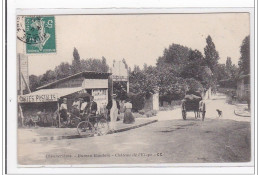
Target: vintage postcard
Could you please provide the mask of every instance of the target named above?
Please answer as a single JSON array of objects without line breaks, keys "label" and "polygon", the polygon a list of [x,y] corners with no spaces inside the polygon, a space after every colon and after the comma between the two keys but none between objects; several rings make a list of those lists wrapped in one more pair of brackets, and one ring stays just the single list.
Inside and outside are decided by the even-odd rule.
[{"label": "vintage postcard", "polygon": [[216,164],[237,163],[248,163],[253,161],[252,125],[254,117],[251,112],[253,96],[250,63],[253,59],[250,48],[252,37],[250,33],[250,13],[240,13],[233,13],[131,14],[108,14],[96,15],[86,14],[64,15],[18,15],[16,19],[17,25],[16,53],[17,81],[17,158],[19,166],[38,165],[84,165],[181,164],[185,163],[202,165],[210,163]]}]

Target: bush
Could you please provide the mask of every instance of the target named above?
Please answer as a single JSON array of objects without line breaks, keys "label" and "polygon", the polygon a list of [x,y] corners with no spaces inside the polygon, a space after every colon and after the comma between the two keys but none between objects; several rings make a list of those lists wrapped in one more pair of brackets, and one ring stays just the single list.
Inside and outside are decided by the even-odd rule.
[{"label": "bush", "polygon": [[133,116],[136,118],[145,118],[147,116],[143,115],[142,115],[138,113],[133,113]]},{"label": "bush", "polygon": [[132,109],[135,113],[136,112],[143,109],[145,104],[145,95],[141,94],[135,94],[131,93],[131,95],[129,92],[128,97],[129,97],[132,104]]},{"label": "bush", "polygon": [[156,116],[157,115],[157,111],[156,110],[152,110],[151,112],[153,116]]},{"label": "bush", "polygon": [[182,104],[182,101],[180,100],[174,100],[171,102],[171,106],[178,106]]},{"label": "bush", "polygon": [[166,107],[161,106],[160,108],[159,106],[159,111],[167,111],[169,109]]},{"label": "bush", "polygon": [[147,116],[145,117],[149,117],[148,118],[153,116],[151,111],[149,111],[145,114]]}]

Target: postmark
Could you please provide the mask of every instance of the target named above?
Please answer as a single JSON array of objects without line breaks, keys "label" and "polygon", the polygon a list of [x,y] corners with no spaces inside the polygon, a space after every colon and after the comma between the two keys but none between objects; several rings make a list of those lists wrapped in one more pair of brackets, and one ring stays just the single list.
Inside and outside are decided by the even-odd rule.
[{"label": "postmark", "polygon": [[43,53],[55,53],[56,51],[56,46],[55,25],[55,20],[54,16],[30,16],[26,17],[17,17],[17,37],[18,39],[26,44],[26,53],[28,54]]}]

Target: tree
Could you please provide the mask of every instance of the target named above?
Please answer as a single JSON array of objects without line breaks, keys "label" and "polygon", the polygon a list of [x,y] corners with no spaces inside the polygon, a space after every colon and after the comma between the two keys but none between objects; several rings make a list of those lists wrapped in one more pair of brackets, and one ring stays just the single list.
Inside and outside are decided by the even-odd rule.
[{"label": "tree", "polygon": [[227,57],[226,63],[226,67],[227,77],[228,79],[235,80],[237,78],[238,74],[238,69],[236,65],[234,63],[233,65],[230,57]]},{"label": "tree", "polygon": [[125,100],[127,97],[127,82],[119,81],[114,81],[113,84],[113,94],[116,94],[118,99],[123,100]]},{"label": "tree", "polygon": [[216,67],[218,63],[219,57],[219,55],[216,49],[214,42],[213,43],[212,39],[210,35],[206,38],[206,42],[207,44],[205,48],[204,47],[205,61],[206,65],[210,68],[213,73],[213,75],[216,71]]},{"label": "tree", "polygon": [[231,69],[232,65],[231,57],[227,57],[226,64],[227,69]]},{"label": "tree", "polygon": [[40,78],[39,80],[38,76],[34,75],[30,75],[29,78],[29,85],[30,89],[32,92],[36,90],[36,88],[40,86],[41,85],[40,82]]},{"label": "tree", "polygon": [[163,58],[164,56],[166,61],[166,62],[175,64],[176,65],[180,65],[184,63],[188,58],[190,49],[187,47],[177,44],[173,44],[169,46],[169,48],[164,50]]},{"label": "tree", "polygon": [[191,48],[186,47],[178,44],[174,44],[174,43],[170,45],[169,48],[165,49],[162,56],[157,59],[157,64],[158,70],[172,69],[172,71],[174,71],[176,75],[177,76],[181,76],[181,72],[182,72],[185,66],[188,62],[189,57]]},{"label": "tree", "polygon": [[68,63],[62,62],[60,65],[56,66],[54,71],[55,71],[57,78],[58,79],[64,78],[73,74],[71,68],[72,70],[72,66]]},{"label": "tree", "polygon": [[166,64],[161,64],[160,62],[160,66],[157,66],[157,86],[159,87],[159,91],[160,101],[166,101],[170,103],[173,100],[181,99],[184,96],[187,89],[186,83],[182,77],[178,77],[178,76],[174,68],[174,66],[170,66]]},{"label": "tree", "polygon": [[205,89],[207,89],[213,86],[215,86],[216,83],[214,77],[213,79],[213,74],[210,68],[206,66],[202,66],[201,73],[202,80],[201,83]]},{"label": "tree", "polygon": [[81,63],[80,56],[77,49],[74,47],[73,54],[73,58],[72,65],[71,69],[74,74],[82,71],[81,68]]},{"label": "tree", "polygon": [[[109,68],[109,66],[107,65],[105,57],[102,57],[102,59],[86,59],[80,60],[80,64],[74,64],[77,62],[74,60],[73,59],[74,63],[71,64],[63,62],[59,65],[55,67],[54,72],[53,70],[49,70],[44,73],[44,74],[37,77],[38,76],[32,75],[30,78],[30,88],[33,90],[40,86],[69,76],[81,71],[89,71],[104,72],[108,72]],[[76,72],[75,70],[77,66],[78,65],[82,66],[76,69],[78,69]]]},{"label": "tree", "polygon": [[102,57],[101,66],[101,70],[104,72],[108,72],[109,71],[109,67],[107,63],[106,59],[103,55]]},{"label": "tree", "polygon": [[80,61],[80,56],[77,49],[74,47],[73,54],[73,60],[75,60],[78,64]]},{"label": "tree", "polygon": [[197,50],[190,50],[189,53],[189,55],[187,63],[185,64],[181,74],[181,77],[186,78],[193,78],[199,81],[202,81],[202,74],[203,66],[202,68],[203,62],[203,56],[201,52]]},{"label": "tree", "polygon": [[56,80],[57,80],[57,77],[55,71],[50,70],[46,71],[45,75],[44,73],[40,80],[40,84],[42,85],[47,84]]},{"label": "tree", "polygon": [[147,63],[144,63],[143,67],[144,71],[146,71],[148,67]]},{"label": "tree", "polygon": [[137,94],[143,94],[144,97],[148,97],[152,94],[156,92],[155,91],[157,87],[157,82],[155,78],[155,76],[156,74],[151,73],[152,71],[156,71],[151,69],[150,68],[149,72],[141,71],[134,71],[130,73],[129,78],[130,92]]},{"label": "tree", "polygon": [[239,72],[243,74],[250,74],[250,36],[246,36],[244,39],[240,48],[240,54],[241,54],[238,65],[239,65]]},{"label": "tree", "polygon": [[136,72],[140,72],[141,70],[139,66],[138,65],[134,65],[134,70],[132,71]]},{"label": "tree", "polygon": [[219,82],[221,80],[229,79],[231,75],[228,74],[227,69],[225,64],[220,64],[216,65],[217,67],[215,68],[216,72],[215,71],[215,76]]},{"label": "tree", "polygon": [[170,103],[173,100],[178,100],[183,99],[184,96],[186,91],[188,90],[187,83],[186,85],[185,79],[184,79],[180,77],[170,76],[164,77],[166,78],[161,79],[159,85],[159,91],[160,101],[166,101]]},{"label": "tree", "polygon": [[98,59],[87,59],[81,60],[81,71],[89,71],[104,72],[108,72],[109,68],[109,66],[107,65],[105,57],[102,57],[102,60]]}]

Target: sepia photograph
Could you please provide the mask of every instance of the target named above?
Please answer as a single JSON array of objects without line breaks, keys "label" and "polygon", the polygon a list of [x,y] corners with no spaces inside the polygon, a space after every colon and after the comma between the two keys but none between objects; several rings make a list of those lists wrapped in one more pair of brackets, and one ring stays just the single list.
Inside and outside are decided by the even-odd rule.
[{"label": "sepia photograph", "polygon": [[194,13],[144,14],[111,14],[21,15],[16,16],[16,31],[17,123],[17,158],[18,166],[44,165],[89,165],[152,164],[179,164],[188,163],[192,164],[223,163],[248,163],[254,161],[252,133],[253,117],[253,94],[251,90],[254,85],[251,79],[250,68],[252,54],[250,59],[250,26],[250,13],[235,12],[231,13]]}]

